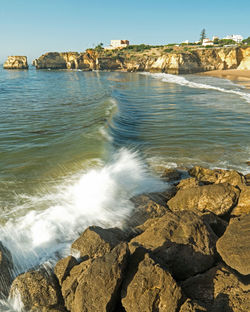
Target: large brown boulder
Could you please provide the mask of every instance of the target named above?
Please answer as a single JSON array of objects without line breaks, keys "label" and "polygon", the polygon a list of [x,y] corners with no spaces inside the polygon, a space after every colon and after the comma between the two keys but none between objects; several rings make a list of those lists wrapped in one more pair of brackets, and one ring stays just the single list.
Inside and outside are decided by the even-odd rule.
[{"label": "large brown boulder", "polygon": [[8,296],[10,286],[13,279],[13,262],[11,254],[9,250],[0,242],[0,298],[2,298]]},{"label": "large brown boulder", "polygon": [[233,209],[231,214],[235,216],[240,216],[246,214],[250,214],[250,186],[246,186],[241,189],[241,191],[240,196],[236,207]]},{"label": "large brown boulder", "polygon": [[109,253],[102,257],[96,258],[82,273],[78,285],[76,289],[71,311],[72,312],[97,312],[115,311],[120,302],[120,290],[122,282],[124,278],[129,253],[128,248],[126,243],[122,243],[116,247]]},{"label": "large brown boulder", "polygon": [[44,270],[37,271],[30,271],[20,275],[14,280],[11,286],[10,293],[10,297],[13,298],[19,296],[23,304],[23,308],[28,311],[32,310],[34,311],[38,310],[42,311],[42,309],[47,310],[45,309],[59,308],[62,304],[62,299],[58,283],[54,275],[48,273]]},{"label": "large brown boulder", "polygon": [[71,269],[78,264],[77,260],[72,256],[68,256],[68,257],[62,259],[58,261],[56,265],[55,264],[54,272],[58,280],[60,285],[62,285],[63,282],[67,277],[70,273]]},{"label": "large brown boulder", "polygon": [[245,185],[245,179],[244,175],[241,174],[234,170],[230,170],[214,169],[215,170],[205,168],[198,166],[196,166],[189,170],[189,174],[194,177],[198,180],[205,183],[216,183],[214,184],[228,183],[234,186],[238,186],[241,187]]},{"label": "large brown boulder", "polygon": [[188,211],[183,211],[175,213],[168,212],[161,218],[150,219],[138,228],[143,232],[131,240],[129,244],[130,251],[133,253],[137,246],[141,246],[147,250],[162,263],[169,267],[175,278],[182,280],[190,276],[203,271],[209,268],[213,265],[215,256],[215,244],[217,237],[208,225],[201,220],[194,212]]},{"label": "large brown boulder", "polygon": [[91,259],[84,261],[79,264],[74,266],[70,271],[69,275],[62,281],[61,290],[63,298],[65,303],[65,307],[70,311],[72,310],[72,306],[74,301],[75,295],[76,290],[81,280],[82,273],[87,270],[87,269],[91,264],[94,261]]},{"label": "large brown boulder", "polygon": [[244,275],[250,274],[250,214],[248,214],[230,222],[230,223],[222,237],[218,240],[216,246],[218,252],[227,265],[236,270],[240,273]]},{"label": "large brown boulder", "polygon": [[120,229],[116,228],[106,229],[96,226],[91,226],[86,229],[78,239],[74,241],[71,247],[73,253],[77,252],[81,258],[86,259],[99,257],[104,255],[109,252],[117,245],[123,240],[124,234]]},{"label": "large brown boulder", "polygon": [[5,63],[4,62],[4,66],[3,64],[4,69],[28,69],[28,65],[27,58],[26,56],[9,56]]},{"label": "large brown boulder", "polygon": [[152,193],[137,195],[130,199],[134,205],[135,208],[131,215],[126,222],[125,227],[134,227],[143,224],[147,219],[152,218],[160,217],[164,215],[169,210],[166,205],[166,202],[175,194],[175,190],[170,190],[163,193]]},{"label": "large brown boulder", "polygon": [[140,262],[136,273],[126,289],[123,289],[123,295],[122,304],[126,311],[127,312],[142,312],[140,311],[149,312],[153,311],[166,312],[174,312],[178,311],[183,299],[182,291],[169,272],[158,265],[146,254],[144,260]]},{"label": "large brown boulder", "polygon": [[182,283],[182,288],[188,297],[203,303],[207,310],[213,312],[243,312],[250,311],[250,286],[249,281],[241,281],[238,276],[227,268],[222,264],[219,265],[202,274],[191,277]]},{"label": "large brown boulder", "polygon": [[217,215],[223,215],[229,212],[236,205],[240,192],[238,189],[233,186],[226,183],[221,184],[217,184],[200,186],[184,189],[180,189],[175,196],[171,199],[167,203],[169,207],[172,211],[189,210],[198,210],[202,212],[210,211]]}]

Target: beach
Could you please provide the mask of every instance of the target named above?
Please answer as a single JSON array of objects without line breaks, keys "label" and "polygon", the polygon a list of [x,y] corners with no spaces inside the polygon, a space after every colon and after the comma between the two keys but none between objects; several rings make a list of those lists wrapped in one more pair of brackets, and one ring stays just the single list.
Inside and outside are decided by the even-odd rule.
[{"label": "beach", "polygon": [[200,74],[210,76],[227,79],[231,80],[239,84],[244,86],[249,89],[250,89],[250,70],[242,70],[233,69],[229,70],[215,70],[202,73]]}]

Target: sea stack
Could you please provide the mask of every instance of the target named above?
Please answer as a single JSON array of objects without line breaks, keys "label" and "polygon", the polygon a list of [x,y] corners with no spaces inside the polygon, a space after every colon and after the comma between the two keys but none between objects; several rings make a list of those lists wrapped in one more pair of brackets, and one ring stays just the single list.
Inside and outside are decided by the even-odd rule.
[{"label": "sea stack", "polygon": [[4,69],[28,69],[28,65],[27,58],[26,56],[9,56],[5,63],[4,62],[4,66],[3,64]]}]

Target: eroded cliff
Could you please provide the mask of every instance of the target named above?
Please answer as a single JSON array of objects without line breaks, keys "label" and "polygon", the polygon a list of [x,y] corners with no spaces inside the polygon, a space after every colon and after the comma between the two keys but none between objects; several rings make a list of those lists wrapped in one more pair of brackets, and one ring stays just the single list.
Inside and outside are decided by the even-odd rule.
[{"label": "eroded cliff", "polygon": [[162,48],[155,48],[141,52],[130,51],[126,49],[110,51],[103,50],[98,52],[90,49],[83,53],[71,52],[57,53],[59,52],[50,52],[43,55],[33,62],[37,69],[71,69],[94,70],[112,70],[135,71],[139,71],[162,72],[174,74],[183,74],[201,72],[213,70],[240,69],[250,69],[250,47],[229,47],[225,48],[211,48],[207,49],[203,48],[186,51],[182,50],[175,50],[168,52]]}]

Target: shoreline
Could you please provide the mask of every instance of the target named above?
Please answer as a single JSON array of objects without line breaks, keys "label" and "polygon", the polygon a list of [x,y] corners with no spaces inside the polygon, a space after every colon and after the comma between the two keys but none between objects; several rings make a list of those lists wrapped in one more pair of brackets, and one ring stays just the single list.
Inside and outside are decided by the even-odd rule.
[{"label": "shoreline", "polygon": [[231,69],[227,70],[216,70],[204,72],[199,73],[199,75],[210,76],[214,77],[227,79],[232,81],[236,83],[237,84],[241,85],[248,89],[250,89],[250,70],[244,70]]}]

